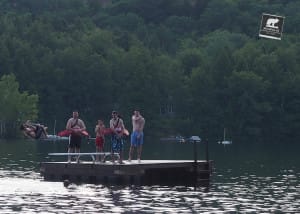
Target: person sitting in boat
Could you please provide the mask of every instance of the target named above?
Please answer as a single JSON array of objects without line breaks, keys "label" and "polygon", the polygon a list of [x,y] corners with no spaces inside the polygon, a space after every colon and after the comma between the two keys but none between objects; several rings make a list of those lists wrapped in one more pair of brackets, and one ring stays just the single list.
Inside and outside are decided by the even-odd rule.
[{"label": "person sitting in boat", "polygon": [[47,138],[47,127],[46,127],[43,125],[35,123],[31,123],[30,121],[26,121],[25,123],[21,124],[20,129],[23,133],[26,136],[34,139]]}]

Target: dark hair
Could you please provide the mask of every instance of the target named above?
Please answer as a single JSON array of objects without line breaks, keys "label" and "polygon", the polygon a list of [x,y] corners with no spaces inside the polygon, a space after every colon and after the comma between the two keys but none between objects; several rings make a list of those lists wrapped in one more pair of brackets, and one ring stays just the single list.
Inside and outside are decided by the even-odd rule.
[{"label": "dark hair", "polygon": [[118,112],[114,110],[113,109],[112,114],[118,114]]},{"label": "dark hair", "polygon": [[25,128],[24,124],[21,124],[20,126],[20,130],[24,130]]}]

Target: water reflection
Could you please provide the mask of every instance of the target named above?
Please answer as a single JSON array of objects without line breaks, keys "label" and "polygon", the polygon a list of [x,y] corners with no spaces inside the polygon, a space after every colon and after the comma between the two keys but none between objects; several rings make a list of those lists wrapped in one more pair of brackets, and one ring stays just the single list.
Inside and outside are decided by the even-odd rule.
[{"label": "water reflection", "polygon": [[1,212],[9,213],[22,211],[24,213],[34,212],[65,213],[83,212],[88,213],[99,212],[122,213],[126,212],[135,213],[191,213],[216,212],[220,213],[237,212],[245,213],[252,212],[265,212],[270,213],[282,211],[287,212],[299,212],[299,181],[296,179],[298,175],[291,171],[287,174],[276,177],[256,177],[255,175],[249,176],[234,177],[228,180],[224,183],[213,183],[208,192],[185,187],[172,187],[174,188],[160,186],[144,187],[108,187],[100,185],[78,185],[72,184],[66,189],[61,182],[46,182],[41,180],[37,174],[32,173],[30,178],[29,174],[23,178],[22,173],[9,173],[10,178],[4,177],[5,171],[1,171],[0,185],[1,193],[0,200]]},{"label": "water reflection", "polygon": [[[275,177],[269,177],[265,178],[252,176],[250,180],[248,176],[243,176],[240,178],[233,178],[230,182],[213,184],[209,192],[199,190],[195,191],[193,188],[179,187],[172,188],[159,186],[145,187],[108,187],[100,185],[78,185],[72,184],[67,188],[63,187],[62,182],[43,182],[34,175],[35,179],[25,178],[0,178],[0,184],[1,194],[0,198],[1,212],[6,213],[20,212],[27,213],[36,213],[40,212],[55,213],[75,213],[79,212],[90,213],[96,212],[123,213],[204,213],[226,213],[230,212],[249,213],[269,213],[280,212],[295,213],[299,212],[299,182],[294,179],[296,175],[291,174],[281,177],[282,181]],[[286,179],[291,176],[292,180]]]},{"label": "water reflection", "polygon": [[[37,142],[0,142],[0,205],[1,213],[94,213],[98,212],[105,213],[284,213],[299,213],[300,196],[300,178],[299,158],[295,151],[299,151],[299,147],[293,146],[285,147],[286,155],[282,154],[282,146],[280,145],[270,151],[269,147],[251,145],[247,148],[236,145],[227,148],[210,146],[210,157],[215,160],[215,168],[212,181],[209,189],[188,187],[176,187],[158,186],[144,187],[128,186],[124,187],[84,184],[80,185],[72,184],[65,188],[62,182],[44,182],[39,174],[38,168],[40,160],[45,160],[48,152],[64,151],[66,147],[62,144],[37,144]],[[145,157],[149,157],[153,154],[163,155],[167,160],[174,152],[177,158],[190,156],[190,147],[182,145],[156,145],[153,143],[151,148],[147,147]],[[93,145],[86,145],[85,149],[93,149]],[[153,148],[157,146],[162,149]]]}]

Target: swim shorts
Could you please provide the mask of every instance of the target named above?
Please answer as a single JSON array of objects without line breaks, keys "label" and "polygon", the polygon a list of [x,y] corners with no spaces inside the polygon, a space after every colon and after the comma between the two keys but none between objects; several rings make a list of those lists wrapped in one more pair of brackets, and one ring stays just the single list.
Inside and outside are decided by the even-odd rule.
[{"label": "swim shorts", "polygon": [[104,138],[99,136],[97,138],[96,136],[95,142],[96,146],[103,150],[104,146]]},{"label": "swim shorts", "polygon": [[123,141],[122,137],[116,136],[118,135],[113,134],[111,139],[112,147],[112,152],[121,153],[123,149]]},{"label": "swim shorts", "polygon": [[131,145],[136,146],[142,145],[143,144],[143,140],[144,136],[143,132],[134,131],[131,135]]},{"label": "swim shorts", "polygon": [[72,135],[70,136],[70,140],[69,147],[72,148],[76,148],[80,149],[81,143],[81,139],[83,138],[79,135]]},{"label": "swim shorts", "polygon": [[43,132],[43,128],[40,126],[36,126],[35,135],[35,139],[39,139],[41,136]]}]

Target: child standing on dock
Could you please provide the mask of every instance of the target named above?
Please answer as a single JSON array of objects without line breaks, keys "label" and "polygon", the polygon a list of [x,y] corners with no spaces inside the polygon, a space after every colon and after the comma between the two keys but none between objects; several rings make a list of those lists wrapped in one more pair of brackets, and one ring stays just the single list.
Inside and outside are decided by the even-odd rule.
[{"label": "child standing on dock", "polygon": [[[95,128],[96,137],[95,142],[96,148],[96,152],[102,152],[104,151],[105,135],[104,137],[105,133],[105,126],[102,120],[98,120],[98,123]],[[99,161],[99,155],[96,156],[96,161]],[[103,161],[104,156],[101,156],[101,161]]]}]

